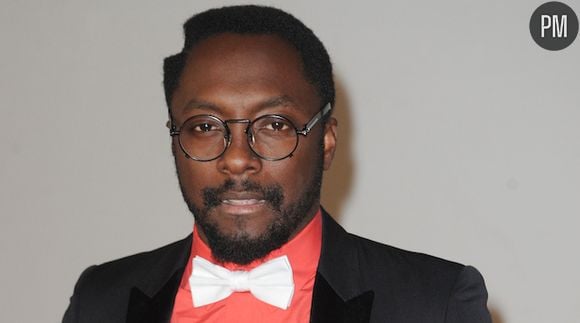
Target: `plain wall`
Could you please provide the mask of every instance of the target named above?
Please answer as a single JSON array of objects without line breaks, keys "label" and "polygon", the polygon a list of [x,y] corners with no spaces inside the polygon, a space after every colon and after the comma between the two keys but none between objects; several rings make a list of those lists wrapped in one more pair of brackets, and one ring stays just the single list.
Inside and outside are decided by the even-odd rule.
[{"label": "plain wall", "polygon": [[[334,64],[338,89],[339,149],[333,169],[326,173],[322,204],[350,231],[382,242],[476,266],[485,276],[490,295],[489,304],[497,323],[577,323],[580,316],[580,259],[578,255],[580,202],[580,40],[560,52],[545,51],[533,42],[528,29],[529,18],[541,1],[286,1],[264,2],[286,9],[310,26],[327,46]],[[185,236],[192,230],[192,219],[179,193],[165,122],[167,115],[163,96],[161,65],[163,57],[181,50],[183,22],[192,14],[217,5],[217,1],[69,1],[1,1],[0,6],[0,154],[0,293],[0,322],[60,322],[77,277],[86,266],[157,247]],[[579,13],[580,1],[564,1]]]}]

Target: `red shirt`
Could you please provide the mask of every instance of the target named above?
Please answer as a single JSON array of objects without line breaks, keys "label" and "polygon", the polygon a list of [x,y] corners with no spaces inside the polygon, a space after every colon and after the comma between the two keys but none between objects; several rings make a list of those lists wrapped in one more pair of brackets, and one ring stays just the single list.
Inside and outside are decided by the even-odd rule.
[{"label": "red shirt", "polygon": [[197,230],[194,226],[192,247],[190,257],[186,267],[176,296],[171,319],[171,323],[190,323],[197,322],[212,323],[235,322],[243,323],[248,322],[309,322],[314,282],[321,250],[322,232],[322,219],[320,209],[309,224],[291,240],[280,248],[273,251],[265,258],[245,266],[226,264],[224,267],[230,270],[250,270],[264,262],[283,255],[287,256],[293,270],[295,289],[289,308],[284,310],[258,300],[248,292],[235,292],[227,298],[218,302],[195,308],[193,306],[189,284],[189,280],[192,270],[192,259],[196,256],[202,257],[212,262],[217,263],[211,254],[211,250],[200,238]]}]

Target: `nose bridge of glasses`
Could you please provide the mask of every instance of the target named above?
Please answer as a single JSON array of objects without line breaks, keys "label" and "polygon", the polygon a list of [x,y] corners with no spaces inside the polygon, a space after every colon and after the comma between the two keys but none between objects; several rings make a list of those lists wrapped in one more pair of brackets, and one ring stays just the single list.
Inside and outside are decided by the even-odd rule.
[{"label": "nose bridge of glasses", "polygon": [[251,130],[252,120],[246,119],[230,119],[228,120],[223,121],[223,123],[226,127],[229,137],[229,141],[231,144],[232,138],[232,130],[229,125],[230,124],[245,124],[245,126],[243,129],[244,135],[245,133],[249,144],[252,145],[254,140],[253,135]]},{"label": "nose bridge of glasses", "polygon": [[229,127],[229,124],[247,124],[246,129],[251,125],[252,121],[248,119],[229,119],[222,122],[228,127]]}]

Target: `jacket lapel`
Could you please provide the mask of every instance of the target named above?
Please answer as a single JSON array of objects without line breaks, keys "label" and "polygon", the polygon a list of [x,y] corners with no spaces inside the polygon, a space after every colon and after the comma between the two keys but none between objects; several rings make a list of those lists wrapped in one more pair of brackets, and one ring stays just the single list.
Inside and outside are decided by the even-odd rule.
[{"label": "jacket lapel", "polygon": [[127,313],[127,323],[150,323],[169,322],[176,294],[190,253],[192,240],[190,236],[176,243],[161,259],[155,258],[156,262],[151,264],[148,273],[139,279],[131,289]]},{"label": "jacket lapel", "polygon": [[341,298],[321,275],[317,274],[314,290],[311,317],[311,323],[365,323],[370,322],[370,316],[374,295],[374,291],[367,291],[346,301]]},{"label": "jacket lapel", "polygon": [[169,322],[170,317],[176,292],[180,282],[181,275],[181,271],[176,271],[167,283],[152,297],[150,297],[136,287],[132,287],[131,291],[127,316],[127,323],[150,323]]},{"label": "jacket lapel", "polygon": [[328,322],[341,323],[370,322],[374,294],[373,290],[362,290],[357,280],[359,268],[358,256],[356,250],[350,241],[349,235],[323,210],[323,235],[321,256],[314,287],[311,314],[311,323],[324,323]]}]

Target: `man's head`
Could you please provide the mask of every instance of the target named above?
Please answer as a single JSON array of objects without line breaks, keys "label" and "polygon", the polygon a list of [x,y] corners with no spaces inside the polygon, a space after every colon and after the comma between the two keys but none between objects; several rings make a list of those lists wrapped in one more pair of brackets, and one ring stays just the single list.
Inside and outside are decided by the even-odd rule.
[{"label": "man's head", "polygon": [[[211,115],[224,121],[230,134],[228,147],[219,157],[209,161],[194,161],[181,150],[178,136],[174,136],[173,148],[179,181],[185,201],[194,215],[200,235],[209,245],[215,257],[220,261],[246,264],[265,256],[271,251],[278,248],[304,227],[316,212],[319,204],[322,171],[330,166],[336,143],[336,120],[327,116],[305,136],[300,135],[296,150],[287,158],[275,161],[264,160],[250,148],[259,137],[248,135],[248,122],[267,114],[277,114],[291,121],[299,130],[328,103],[334,104],[334,89],[331,64],[323,45],[309,29],[292,16],[274,8],[251,6],[239,6],[210,10],[193,17],[185,23],[185,45],[182,53],[166,58],[164,66],[164,85],[172,124],[180,131],[184,122],[194,116]],[[215,128],[204,123],[192,129],[204,136],[212,135]],[[271,130],[281,131],[280,123],[264,125]],[[295,130],[291,126],[284,126],[284,131]]]}]

